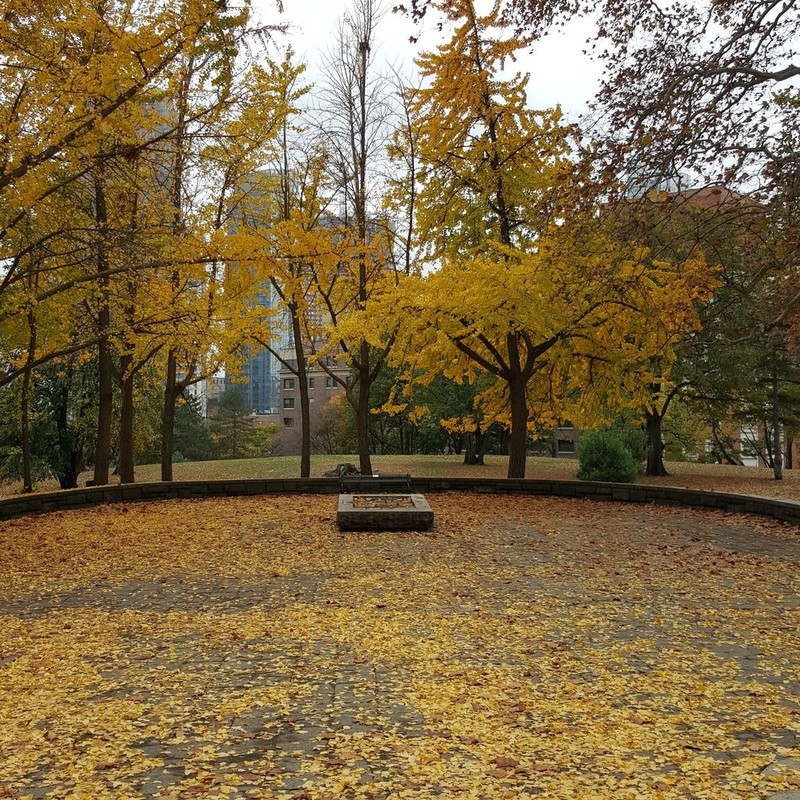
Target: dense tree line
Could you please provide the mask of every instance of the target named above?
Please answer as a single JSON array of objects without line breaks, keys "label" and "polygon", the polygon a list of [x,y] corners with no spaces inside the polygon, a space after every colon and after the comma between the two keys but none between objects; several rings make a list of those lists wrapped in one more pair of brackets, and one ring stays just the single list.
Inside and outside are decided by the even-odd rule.
[{"label": "dense tree line", "polygon": [[[630,415],[648,431],[648,473],[664,472],[662,441],[686,456],[711,443],[716,456],[735,463],[734,424],[758,431],[753,445],[781,477],[782,445],[798,430],[796,335],[800,290],[795,279],[798,235],[797,93],[791,47],[800,19],[795,2],[602,3],[598,13],[598,52],[606,50],[606,75],[592,127],[565,120],[559,109],[530,110],[527,101],[528,76],[506,68],[552,26],[588,10],[580,0],[510,0],[482,10],[468,0],[417,3],[410,12],[435,15],[450,38],[433,50],[419,42],[417,84],[381,71],[376,34],[382,16],[374,0],[358,0],[337,30],[322,65],[324,79],[312,88],[277,26],[260,27],[242,11],[208,0],[191,0],[179,11],[161,0],[121,3],[12,5],[0,22],[3,82],[0,86],[0,397],[6,422],[0,434],[5,475],[19,474],[27,491],[45,473],[71,487],[88,464],[95,483],[133,480],[136,460],[161,460],[163,480],[171,480],[173,459],[251,455],[271,449],[254,437],[235,392],[227,394],[211,427],[197,416],[189,389],[223,367],[235,375],[245,346],[266,348],[298,380],[302,430],[301,474],[309,475],[311,450],[352,445],[365,472],[373,452],[455,449],[477,464],[491,448],[509,450],[509,477],[523,476],[531,437],[565,420],[590,428]],[[312,440],[307,373],[315,365],[340,385],[346,401]],[[268,314],[255,301],[266,290],[276,299]],[[349,376],[331,366],[343,359]]]}]

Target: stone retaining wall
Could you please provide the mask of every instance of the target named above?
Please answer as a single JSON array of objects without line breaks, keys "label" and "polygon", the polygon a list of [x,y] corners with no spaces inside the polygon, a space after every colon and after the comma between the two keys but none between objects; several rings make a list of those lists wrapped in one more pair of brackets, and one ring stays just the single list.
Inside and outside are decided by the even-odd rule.
[{"label": "stone retaining wall", "polygon": [[[471,478],[411,478],[412,491],[420,493],[457,492],[554,496],[690,507],[754,514],[800,525],[800,502],[661,486],[554,480],[530,480]],[[0,500],[0,520],[35,514],[83,508],[105,503],[130,502],[166,499],[184,499],[229,496],[256,496],[274,494],[339,494],[339,483],[337,478],[295,478],[297,479],[225,480],[198,482],[167,482],[103,486],[19,496]]]}]

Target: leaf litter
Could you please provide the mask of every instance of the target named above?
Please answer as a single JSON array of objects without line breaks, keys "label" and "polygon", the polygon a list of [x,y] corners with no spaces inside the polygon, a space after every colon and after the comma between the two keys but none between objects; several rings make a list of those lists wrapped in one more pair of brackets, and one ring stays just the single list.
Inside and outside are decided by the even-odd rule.
[{"label": "leaf litter", "polygon": [[330,497],[246,498],[110,506],[23,519],[0,524],[0,798],[294,798],[300,800],[560,798],[630,798],[765,798],[800,784],[800,635],[800,536],[777,523],[726,514],[541,498],[452,495],[432,497],[437,523],[432,533],[339,534],[333,521]]}]

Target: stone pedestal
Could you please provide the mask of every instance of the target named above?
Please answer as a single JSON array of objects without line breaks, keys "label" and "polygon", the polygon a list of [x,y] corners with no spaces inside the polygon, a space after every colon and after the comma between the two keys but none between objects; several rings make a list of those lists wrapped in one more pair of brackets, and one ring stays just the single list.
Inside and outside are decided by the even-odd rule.
[{"label": "stone pedestal", "polygon": [[340,494],[338,502],[337,523],[341,531],[370,530],[427,530],[433,525],[433,511],[422,494]]}]

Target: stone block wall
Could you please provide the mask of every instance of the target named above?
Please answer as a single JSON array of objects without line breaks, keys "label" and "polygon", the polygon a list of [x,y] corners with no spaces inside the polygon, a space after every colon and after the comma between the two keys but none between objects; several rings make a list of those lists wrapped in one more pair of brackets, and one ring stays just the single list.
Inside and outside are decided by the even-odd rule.
[{"label": "stone block wall", "polygon": [[[525,480],[478,478],[411,478],[411,489],[416,493],[464,492],[488,494],[512,494],[565,497],[622,502],[645,503],[753,514],[800,525],[800,502],[661,486],[554,480]],[[257,496],[273,494],[339,494],[338,478],[316,478],[229,480],[197,482],[168,482],[104,486],[18,496],[0,500],[0,521],[28,515],[83,508],[106,503],[236,496]]]}]

